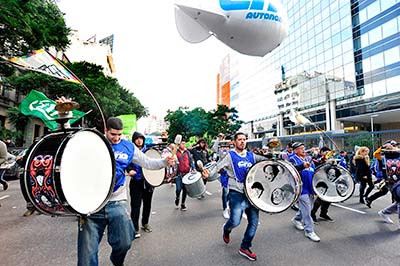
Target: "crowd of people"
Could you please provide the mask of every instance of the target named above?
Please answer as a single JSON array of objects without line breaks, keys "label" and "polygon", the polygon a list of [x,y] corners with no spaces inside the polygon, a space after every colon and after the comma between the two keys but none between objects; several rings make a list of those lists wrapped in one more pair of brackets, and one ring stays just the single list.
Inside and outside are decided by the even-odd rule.
[{"label": "crowd of people", "polygon": [[[108,202],[101,210],[88,216],[81,216],[78,223],[78,265],[98,265],[98,247],[106,228],[109,242],[112,248],[110,259],[113,265],[122,265],[134,239],[141,237],[140,229],[147,233],[153,232],[150,222],[152,199],[155,188],[147,182],[142,169],[157,169],[168,168],[166,181],[175,184],[175,207],[183,211],[189,210],[186,203],[188,194],[183,181],[184,176],[195,171],[200,172],[205,186],[209,177],[218,174],[221,187],[222,214],[226,220],[222,230],[222,240],[228,245],[231,241],[231,232],[240,225],[243,217],[247,218],[247,225],[238,252],[246,258],[253,261],[257,259],[257,254],[251,250],[257,230],[259,217],[259,209],[251,203],[245,192],[246,175],[251,167],[260,161],[275,159],[288,161],[298,172],[302,183],[301,190],[293,209],[297,211],[291,221],[295,228],[304,232],[305,237],[315,242],[321,241],[315,230],[315,225],[321,220],[335,222],[328,214],[331,203],[317,197],[312,182],[317,168],[333,158],[334,152],[327,146],[305,148],[305,144],[300,142],[289,142],[284,149],[279,151],[279,156],[271,153],[271,147],[265,145],[260,149],[249,151],[246,146],[247,136],[239,131],[233,136],[226,136],[221,133],[216,137],[211,148],[207,145],[207,141],[201,137],[192,147],[187,147],[185,139],[180,139],[179,143],[172,143],[164,147],[161,159],[151,159],[146,154],[145,136],[139,132],[135,132],[129,141],[122,138],[123,123],[120,119],[112,117],[107,120],[105,136],[110,143],[114,152],[116,167],[116,182]],[[386,163],[394,153],[389,152],[397,150],[397,141],[389,140],[373,153],[373,161],[369,156],[371,150],[367,147],[359,147],[350,159],[346,151],[340,151],[335,159],[339,165],[350,172],[359,186],[359,202],[371,208],[373,202],[392,191],[393,203],[377,213],[387,223],[394,223],[389,215],[400,211],[400,183],[390,178]],[[0,161],[7,146],[4,142],[0,142]],[[211,170],[203,167],[213,161],[215,165]],[[27,209],[28,215],[33,214],[34,208]],[[9,185],[1,180],[5,191]],[[128,192],[130,196],[130,214],[128,207]],[[371,195],[375,185],[379,190]],[[337,173],[332,172],[333,179],[337,179]],[[198,199],[204,198],[204,192]],[[4,174],[0,171],[0,177]]]}]

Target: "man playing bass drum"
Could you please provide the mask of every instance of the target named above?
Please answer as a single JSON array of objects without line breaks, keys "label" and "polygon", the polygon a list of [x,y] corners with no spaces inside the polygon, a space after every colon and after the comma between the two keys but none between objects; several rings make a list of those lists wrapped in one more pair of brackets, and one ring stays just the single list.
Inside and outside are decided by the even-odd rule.
[{"label": "man playing bass drum", "polygon": [[215,174],[223,169],[225,169],[228,176],[228,187],[229,189],[228,198],[230,210],[230,217],[223,227],[223,240],[227,245],[230,241],[230,234],[232,230],[240,224],[243,212],[247,213],[248,223],[239,251],[239,254],[253,261],[257,259],[257,254],[251,251],[252,241],[256,233],[259,217],[259,210],[250,203],[245,194],[244,189],[244,183],[247,173],[251,166],[260,161],[267,160],[264,156],[257,155],[246,150],[246,134],[239,132],[234,135],[233,144],[234,142],[234,149],[230,150],[224,158],[218,162],[216,167],[210,172],[207,170],[203,170],[203,175],[207,177]]}]

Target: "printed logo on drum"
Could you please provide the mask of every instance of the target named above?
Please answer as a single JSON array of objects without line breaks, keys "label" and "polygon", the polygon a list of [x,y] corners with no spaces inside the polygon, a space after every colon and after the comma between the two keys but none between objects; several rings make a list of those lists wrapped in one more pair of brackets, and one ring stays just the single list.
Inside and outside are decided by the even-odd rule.
[{"label": "printed logo on drum", "polygon": [[[265,4],[265,0],[240,1],[228,0],[220,0],[220,6],[223,10],[228,11],[252,10],[258,10],[263,11]],[[262,20],[270,20],[274,21],[281,22],[281,18],[276,13],[278,12],[276,7],[272,3],[268,3],[267,11],[263,12],[258,12],[254,11],[246,13],[245,19]]]},{"label": "printed logo on drum", "polygon": [[241,168],[250,168],[252,165],[252,163],[247,161],[239,161],[238,163],[238,167]]}]

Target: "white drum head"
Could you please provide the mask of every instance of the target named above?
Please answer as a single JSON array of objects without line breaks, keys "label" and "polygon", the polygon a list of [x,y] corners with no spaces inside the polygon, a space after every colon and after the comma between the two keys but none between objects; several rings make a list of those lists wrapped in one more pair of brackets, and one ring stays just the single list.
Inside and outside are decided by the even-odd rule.
[{"label": "white drum head", "polygon": [[291,206],[297,199],[301,192],[301,179],[295,168],[288,162],[281,160],[267,160],[256,163],[252,166],[246,176],[245,182],[244,183],[246,196],[253,205],[262,211],[270,213],[277,213],[282,212]]},{"label": "white drum head", "polygon": [[[142,169],[143,175],[146,180],[150,185],[155,187],[160,186],[163,182],[166,172],[166,168],[164,168],[156,170],[151,170],[143,168]],[[162,159],[161,155],[157,150],[153,149],[147,149],[149,150],[145,151],[145,155],[151,158],[156,159]]]},{"label": "white drum head", "polygon": [[63,152],[60,167],[60,181],[62,190],[69,205],[78,212],[82,214],[89,214],[95,212],[105,201],[108,197],[112,184],[114,173],[112,158],[107,145],[102,137],[91,131],[84,130],[74,133],[67,143]]},{"label": "white drum head", "polygon": [[182,178],[182,183],[188,185],[195,183],[201,178],[201,173],[197,172],[191,172],[187,174]]},{"label": "white drum head", "polygon": [[318,197],[327,202],[331,202],[331,203],[344,201],[351,197],[354,191],[355,185],[351,175],[346,169],[339,165],[335,165],[328,163],[318,166],[314,175],[312,184],[314,190]]}]

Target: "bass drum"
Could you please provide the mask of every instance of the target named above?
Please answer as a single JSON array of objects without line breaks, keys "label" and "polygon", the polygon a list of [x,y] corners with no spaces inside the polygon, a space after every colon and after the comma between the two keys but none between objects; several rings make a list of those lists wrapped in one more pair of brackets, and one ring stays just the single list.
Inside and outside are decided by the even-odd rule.
[{"label": "bass drum", "polygon": [[351,197],[354,191],[355,187],[354,181],[349,171],[339,165],[328,163],[326,163],[321,165],[316,168],[312,183],[314,191],[318,197],[324,201],[334,203],[341,202],[346,200]]},{"label": "bass drum", "polygon": [[247,173],[244,184],[245,188],[245,193],[251,204],[260,210],[269,213],[279,213],[284,211],[289,208],[292,204],[296,202],[301,193],[302,185],[300,175],[293,165],[286,161],[282,160],[267,160],[256,163],[252,166]]},{"label": "bass drum", "polygon": [[68,131],[56,132],[45,136],[36,143],[32,145],[27,153],[24,176],[21,180],[21,188],[24,195],[33,205],[36,209],[45,214],[61,216],[76,215],[89,215],[98,211],[106,204],[113,191],[115,180],[115,162],[113,150],[106,138],[95,129],[69,129]]},{"label": "bass drum", "polygon": [[[146,180],[151,186],[156,187],[160,186],[163,182],[166,174],[166,169],[164,168],[156,170],[151,170],[143,168],[142,169],[143,175]],[[147,157],[154,159],[162,159],[160,152],[155,149],[149,149],[144,152]]]}]

